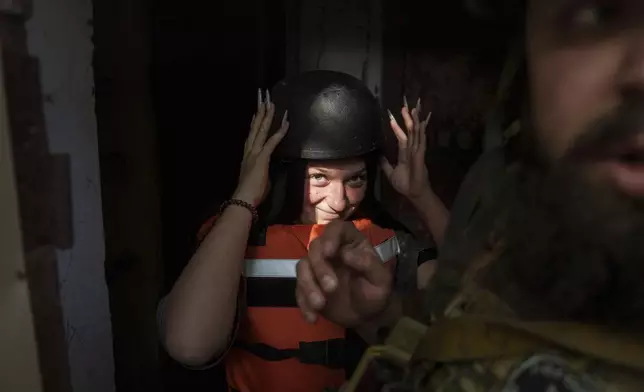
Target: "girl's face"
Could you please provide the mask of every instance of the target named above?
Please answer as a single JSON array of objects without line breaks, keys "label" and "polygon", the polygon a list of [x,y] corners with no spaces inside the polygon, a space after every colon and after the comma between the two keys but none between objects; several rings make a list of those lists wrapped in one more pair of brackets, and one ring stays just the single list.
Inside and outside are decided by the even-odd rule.
[{"label": "girl's face", "polygon": [[306,174],[304,194],[304,202],[301,219],[302,223],[311,224],[325,224],[337,219],[346,219],[356,210],[364,198],[367,187],[367,172],[365,162],[359,159],[321,161],[309,162],[306,169]]}]

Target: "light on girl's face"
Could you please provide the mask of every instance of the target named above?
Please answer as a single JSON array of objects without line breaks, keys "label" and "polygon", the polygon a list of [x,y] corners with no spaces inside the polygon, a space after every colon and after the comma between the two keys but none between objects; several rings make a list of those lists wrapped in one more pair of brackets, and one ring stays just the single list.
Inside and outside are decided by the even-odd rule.
[{"label": "light on girl's face", "polygon": [[304,192],[305,196],[301,219],[303,223],[309,223],[326,224],[337,219],[346,219],[354,213],[364,198],[367,186],[367,174],[365,162],[356,158],[350,160],[318,161],[307,164]]}]

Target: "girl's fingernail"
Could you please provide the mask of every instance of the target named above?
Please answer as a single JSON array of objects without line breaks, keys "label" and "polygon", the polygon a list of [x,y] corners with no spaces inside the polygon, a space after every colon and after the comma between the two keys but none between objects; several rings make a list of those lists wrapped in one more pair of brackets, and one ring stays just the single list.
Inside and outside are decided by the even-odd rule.
[{"label": "girl's fingernail", "polygon": [[407,108],[408,108],[408,102],[406,97],[404,94],[403,99],[404,107]]},{"label": "girl's fingernail", "polygon": [[394,121],[395,123],[395,118],[389,109],[387,110],[389,117],[390,121]]},{"label": "girl's fingernail", "polygon": [[257,104],[258,108],[260,108],[262,104],[263,99],[262,98],[262,93],[261,88],[258,88],[257,97]]}]

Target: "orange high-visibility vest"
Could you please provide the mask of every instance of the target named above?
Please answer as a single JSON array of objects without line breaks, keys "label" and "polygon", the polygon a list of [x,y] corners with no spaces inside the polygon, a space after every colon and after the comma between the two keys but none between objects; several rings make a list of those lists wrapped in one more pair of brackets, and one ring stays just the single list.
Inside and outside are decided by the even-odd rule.
[{"label": "orange high-visibility vest", "polygon": [[[310,243],[321,234],[325,225],[272,225],[267,228],[265,246],[252,246],[247,248],[245,259],[244,275],[246,283],[246,309],[241,318],[239,330],[235,344],[224,359],[229,386],[233,391],[246,392],[316,392],[328,387],[340,387],[346,379],[343,361],[347,356],[344,352],[346,329],[322,318],[314,325],[306,323],[297,307],[295,299],[296,263],[307,254]],[[380,228],[369,220],[364,219],[353,222],[357,228],[369,238],[380,258],[394,269],[396,256],[400,251],[398,241],[393,230]]]}]

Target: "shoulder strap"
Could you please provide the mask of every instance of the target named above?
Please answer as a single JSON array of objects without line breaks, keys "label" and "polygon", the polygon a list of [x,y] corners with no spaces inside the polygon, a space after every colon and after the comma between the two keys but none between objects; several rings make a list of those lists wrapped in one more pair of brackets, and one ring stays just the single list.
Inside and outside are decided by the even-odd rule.
[{"label": "shoulder strap", "polygon": [[522,322],[471,317],[462,317],[453,319],[442,319],[430,327],[415,351],[414,359],[438,362],[466,361],[509,357],[529,354],[539,350],[559,348],[644,373],[644,341],[641,336],[630,335],[591,325],[568,323],[534,322]]},{"label": "shoulder strap", "polygon": [[424,249],[435,247],[434,243],[420,243],[425,241],[421,241],[406,227],[402,223],[395,219],[380,205],[374,205],[374,217],[370,220],[379,227],[392,230],[395,234],[398,241],[400,251],[397,258],[394,288],[397,293],[410,294],[416,291],[417,287],[417,279],[418,257],[419,253]]},{"label": "shoulder strap", "polygon": [[396,266],[395,277],[395,283],[394,288],[396,292],[404,294],[410,294],[415,292],[417,288],[417,271],[418,265],[417,261],[420,250],[420,246],[413,236],[407,231],[397,230],[395,233],[398,240],[400,250]]}]

